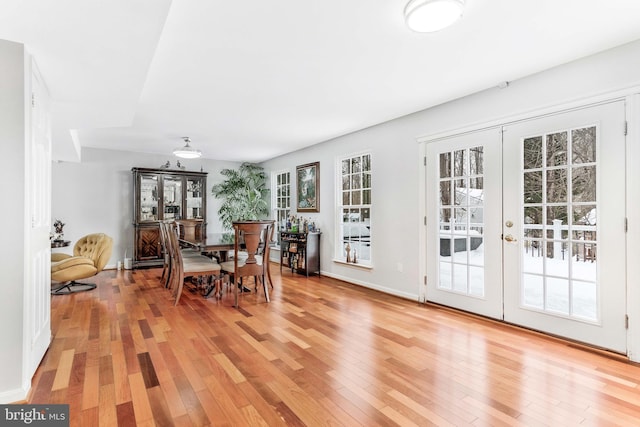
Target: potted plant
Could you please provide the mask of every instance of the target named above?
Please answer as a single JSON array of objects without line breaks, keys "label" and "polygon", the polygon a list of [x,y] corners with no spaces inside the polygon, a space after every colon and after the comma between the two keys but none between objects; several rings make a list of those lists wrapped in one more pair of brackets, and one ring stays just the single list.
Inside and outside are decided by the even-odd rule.
[{"label": "potted plant", "polygon": [[224,169],[220,172],[227,179],[213,186],[212,192],[215,197],[224,200],[218,212],[223,228],[231,230],[233,221],[256,220],[267,216],[269,212],[267,199],[269,192],[267,185],[267,176],[262,167],[255,164],[245,162],[237,169]]}]

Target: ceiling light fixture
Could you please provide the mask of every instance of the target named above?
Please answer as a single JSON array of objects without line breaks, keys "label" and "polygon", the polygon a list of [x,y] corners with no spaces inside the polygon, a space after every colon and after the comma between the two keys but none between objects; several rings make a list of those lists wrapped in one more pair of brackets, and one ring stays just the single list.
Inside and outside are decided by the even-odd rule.
[{"label": "ceiling light fixture", "polygon": [[411,0],[407,5],[404,12],[406,22],[409,28],[417,32],[434,32],[445,28],[451,25],[461,17],[464,9],[464,0]]},{"label": "ceiling light fixture", "polygon": [[189,159],[199,158],[203,155],[201,151],[190,146],[190,142],[191,142],[189,137],[184,137],[182,138],[185,142],[185,146],[174,149],[173,154],[178,157]]}]

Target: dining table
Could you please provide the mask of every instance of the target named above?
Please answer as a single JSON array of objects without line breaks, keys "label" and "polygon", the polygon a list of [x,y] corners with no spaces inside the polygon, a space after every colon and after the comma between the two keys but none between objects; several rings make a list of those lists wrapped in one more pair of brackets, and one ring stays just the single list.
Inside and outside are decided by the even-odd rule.
[{"label": "dining table", "polygon": [[[179,239],[181,244],[187,246],[197,249],[204,253],[210,254],[216,258],[221,263],[227,261],[228,257],[228,251],[235,251],[235,233],[207,233],[203,239],[197,240],[191,240]],[[267,264],[267,279],[273,287],[273,282],[270,273],[270,265],[269,260],[266,260]],[[249,291],[249,289],[243,286],[243,291]],[[240,248],[242,248],[243,244],[240,244]]]},{"label": "dining table", "polygon": [[234,233],[207,233],[202,240],[192,240],[180,239],[180,243],[183,245],[198,249],[202,252],[210,253],[214,253],[219,262],[225,262],[228,258],[228,251],[234,250],[235,246],[235,237]]}]

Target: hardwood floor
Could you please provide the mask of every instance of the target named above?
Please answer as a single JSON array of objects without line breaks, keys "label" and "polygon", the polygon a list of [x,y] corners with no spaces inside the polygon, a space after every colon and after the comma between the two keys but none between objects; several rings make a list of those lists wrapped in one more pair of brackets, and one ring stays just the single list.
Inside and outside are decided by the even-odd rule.
[{"label": "hardwood floor", "polygon": [[412,302],[327,278],[293,276],[288,270],[281,275],[272,267],[275,285],[271,303],[264,302],[263,293],[242,295],[240,311],[232,308],[232,292],[219,301],[186,291],[176,308],[169,292],[160,285],[160,269],[129,271],[104,271],[97,277],[98,287],[94,291],[52,298],[52,320],[54,340],[34,378],[30,403],[70,403],[71,426],[189,426],[193,425],[238,426],[391,426],[466,426],[501,426],[640,425],[640,367],[619,357],[442,308]]}]

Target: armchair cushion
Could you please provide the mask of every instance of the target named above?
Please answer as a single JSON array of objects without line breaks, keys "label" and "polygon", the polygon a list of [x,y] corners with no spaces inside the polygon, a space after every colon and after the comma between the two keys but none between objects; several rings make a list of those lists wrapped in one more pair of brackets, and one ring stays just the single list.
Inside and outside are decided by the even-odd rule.
[{"label": "armchair cushion", "polygon": [[92,260],[84,257],[72,257],[56,262],[52,262],[51,267],[52,280],[63,282],[74,280],[77,280],[90,277],[97,274],[97,270]]},{"label": "armchair cushion", "polygon": [[90,258],[82,257],[70,257],[56,262],[52,262],[51,269],[52,273],[63,270],[68,268],[85,265],[91,266],[95,271],[95,267],[93,262]]},{"label": "armchair cushion", "polygon": [[53,281],[62,282],[73,281],[86,278],[93,276],[103,270],[111,255],[113,241],[112,238],[102,233],[95,233],[83,237],[74,245],[73,256],[65,254],[52,254],[51,259],[51,277]]},{"label": "armchair cushion", "polygon": [[51,263],[61,261],[68,258],[72,257],[73,256],[68,254],[62,253],[52,253],[51,256]]},{"label": "armchair cushion", "polygon": [[98,271],[101,271],[105,267],[111,256],[112,246],[113,241],[112,238],[102,233],[96,233],[94,234],[90,234],[78,240],[74,247],[74,256],[82,256],[92,259]]}]

